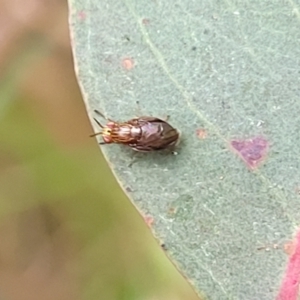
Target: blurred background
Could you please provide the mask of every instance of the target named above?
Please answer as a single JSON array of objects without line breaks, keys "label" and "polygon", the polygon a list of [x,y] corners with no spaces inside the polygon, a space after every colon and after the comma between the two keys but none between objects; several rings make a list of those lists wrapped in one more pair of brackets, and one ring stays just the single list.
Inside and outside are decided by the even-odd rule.
[{"label": "blurred background", "polygon": [[67,299],[143,299],[147,300],[164,299],[198,299],[190,287],[165,256],[164,251],[152,237],[144,219],[137,212],[118,186],[99,150],[96,140],[88,137],[92,131],[75,77],[68,28],[68,9],[66,0],[0,0],[0,190],[0,300],[33,299]]}]

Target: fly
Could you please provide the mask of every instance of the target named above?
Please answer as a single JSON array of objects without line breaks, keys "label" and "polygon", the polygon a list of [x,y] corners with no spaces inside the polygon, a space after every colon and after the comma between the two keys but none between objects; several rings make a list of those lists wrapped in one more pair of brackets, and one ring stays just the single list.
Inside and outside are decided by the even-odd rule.
[{"label": "fly", "polygon": [[93,118],[102,130],[90,136],[94,136],[101,135],[103,140],[100,144],[106,144],[115,143],[127,145],[136,151],[145,152],[169,149],[173,149],[179,142],[180,138],[180,134],[178,130],[173,127],[166,121],[155,117],[143,116],[131,119],[125,122],[117,122],[111,119],[106,118],[102,113],[97,110],[93,111],[108,121],[106,125],[102,125],[97,119]]}]

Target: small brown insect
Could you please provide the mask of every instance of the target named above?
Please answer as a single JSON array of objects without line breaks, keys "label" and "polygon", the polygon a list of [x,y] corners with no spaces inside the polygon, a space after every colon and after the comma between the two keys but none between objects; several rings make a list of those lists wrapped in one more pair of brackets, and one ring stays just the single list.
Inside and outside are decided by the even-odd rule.
[{"label": "small brown insect", "polygon": [[120,123],[107,118],[103,114],[96,110],[95,111],[97,114],[109,121],[104,127],[97,119],[94,118],[95,122],[103,129],[101,131],[91,135],[92,136],[102,135],[103,140],[100,144],[118,143],[127,145],[136,151],[144,152],[168,149],[172,149],[179,143],[180,133],[167,122],[158,118],[146,116],[135,118],[125,122]]}]

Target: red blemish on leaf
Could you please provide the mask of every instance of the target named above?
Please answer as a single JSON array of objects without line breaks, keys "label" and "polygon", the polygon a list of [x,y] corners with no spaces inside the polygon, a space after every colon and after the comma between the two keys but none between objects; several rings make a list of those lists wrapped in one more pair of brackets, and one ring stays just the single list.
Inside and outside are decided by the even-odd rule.
[{"label": "red blemish on leaf", "polygon": [[168,215],[170,216],[174,216],[176,213],[177,208],[176,210],[176,208],[172,206],[173,207],[169,207],[168,211]]},{"label": "red blemish on leaf", "polygon": [[285,253],[289,255],[290,257],[295,251],[295,246],[296,246],[294,242],[292,241],[285,243],[284,248]]},{"label": "red blemish on leaf", "polygon": [[150,23],[150,19],[145,18],[143,19],[142,20],[142,24],[145,25],[149,25]]},{"label": "red blemish on leaf", "polygon": [[78,11],[78,18],[81,20],[85,20],[86,18],[86,13],[84,11],[80,11],[79,13]]},{"label": "red blemish on leaf", "polygon": [[253,137],[255,138],[244,140],[235,140],[231,141],[231,145],[238,154],[247,165],[249,168],[253,169],[257,168],[260,163],[264,160],[268,151],[269,146],[268,142],[265,138],[261,137]]},{"label": "red blemish on leaf", "polygon": [[151,227],[152,226],[154,222],[154,218],[151,216],[144,216],[144,219],[148,227]]},{"label": "red blemish on leaf", "polygon": [[134,66],[134,62],[132,58],[124,58],[122,61],[122,67],[127,70],[131,70]]},{"label": "red blemish on leaf", "polygon": [[294,246],[291,246],[292,249],[290,249],[292,253],[290,257],[284,277],[278,294],[276,300],[297,300],[298,298],[298,294],[300,278],[300,231],[298,231],[296,238],[294,242]]},{"label": "red blemish on leaf", "polygon": [[201,128],[196,130],[196,135],[197,133],[198,138],[203,139],[205,139],[207,136],[207,131],[205,129]]},{"label": "red blemish on leaf", "polygon": [[129,187],[126,187],[125,189],[126,191],[131,193],[132,192],[134,191]]}]

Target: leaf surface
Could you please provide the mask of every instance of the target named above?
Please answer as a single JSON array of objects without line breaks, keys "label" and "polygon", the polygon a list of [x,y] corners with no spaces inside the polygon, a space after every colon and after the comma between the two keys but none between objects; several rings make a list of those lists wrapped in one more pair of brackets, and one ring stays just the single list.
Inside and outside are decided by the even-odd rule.
[{"label": "leaf surface", "polygon": [[72,41],[78,77],[90,116],[97,132],[99,128],[92,119],[95,115],[92,110],[97,109],[113,120],[124,121],[140,115],[149,115],[162,118],[170,114],[170,123],[181,131],[182,137],[176,156],[166,152],[150,153],[137,153],[123,145],[105,145],[102,149],[118,180],[133,202],[145,216],[153,218],[152,231],[166,246],[168,254],[199,291],[203,292],[211,299],[274,299],[278,294],[287,264],[288,257],[284,250],[286,242],[293,238],[300,215],[299,176],[300,46],[300,6],[292,1],[168,1],[69,0]]}]

